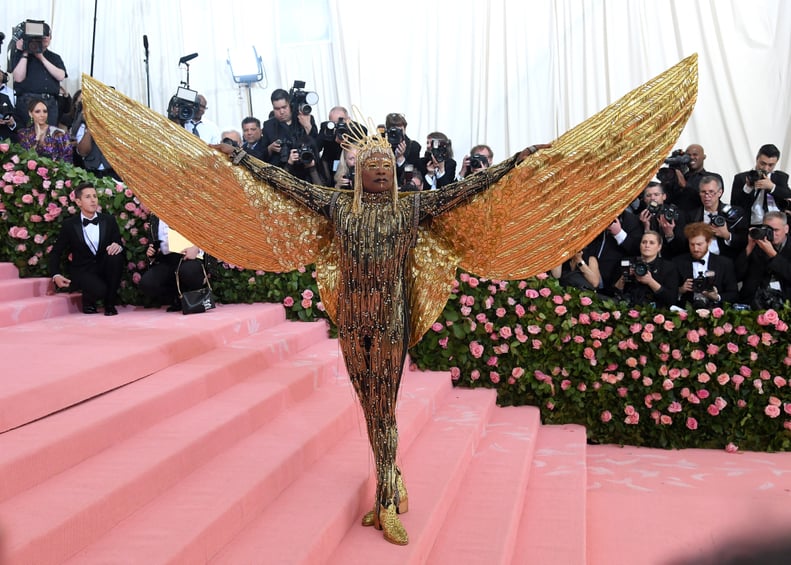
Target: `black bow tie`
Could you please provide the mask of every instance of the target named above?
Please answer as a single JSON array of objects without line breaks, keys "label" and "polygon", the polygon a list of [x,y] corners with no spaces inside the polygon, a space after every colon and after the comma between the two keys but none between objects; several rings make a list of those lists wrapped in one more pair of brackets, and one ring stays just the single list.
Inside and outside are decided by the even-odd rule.
[{"label": "black bow tie", "polygon": [[697,260],[693,260],[694,263],[699,263],[697,264],[705,265],[705,261],[703,259],[699,259]]},{"label": "black bow tie", "polygon": [[82,226],[86,226],[90,224],[98,225],[99,224],[99,220],[98,216],[91,219],[83,218],[82,221]]}]

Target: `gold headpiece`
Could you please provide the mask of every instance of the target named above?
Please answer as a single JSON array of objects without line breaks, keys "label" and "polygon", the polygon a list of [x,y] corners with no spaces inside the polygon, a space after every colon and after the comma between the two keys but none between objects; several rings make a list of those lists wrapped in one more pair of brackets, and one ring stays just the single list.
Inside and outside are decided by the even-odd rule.
[{"label": "gold headpiece", "polygon": [[[385,137],[378,134],[377,129],[372,120],[364,118],[361,112],[356,106],[352,106],[353,119],[348,124],[349,133],[342,136],[341,145],[344,150],[356,150],[356,166],[358,171],[364,162],[374,155],[385,155],[391,158],[393,169],[393,182],[392,193],[394,210],[396,208],[398,195],[398,188],[395,156],[392,147]],[[354,174],[354,195],[353,212],[358,214],[362,205],[362,174]],[[366,132],[362,124],[367,123],[369,132],[377,132],[372,135]]]}]

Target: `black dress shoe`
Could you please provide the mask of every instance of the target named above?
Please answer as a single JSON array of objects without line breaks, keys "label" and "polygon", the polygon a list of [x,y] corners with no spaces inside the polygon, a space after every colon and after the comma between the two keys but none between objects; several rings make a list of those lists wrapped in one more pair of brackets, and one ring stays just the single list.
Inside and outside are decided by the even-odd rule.
[{"label": "black dress shoe", "polygon": [[97,309],[95,305],[85,305],[82,310],[84,314],[94,314],[98,313]]},{"label": "black dress shoe", "polygon": [[118,313],[117,309],[113,306],[106,306],[105,308],[104,315],[107,316],[113,316],[118,315]]}]

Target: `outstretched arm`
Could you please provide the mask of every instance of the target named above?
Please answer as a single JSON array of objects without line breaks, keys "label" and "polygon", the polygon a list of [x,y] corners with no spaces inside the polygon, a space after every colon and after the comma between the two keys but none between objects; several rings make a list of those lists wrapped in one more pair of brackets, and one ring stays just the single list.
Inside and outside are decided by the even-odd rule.
[{"label": "outstretched arm", "polygon": [[306,207],[329,218],[330,205],[334,192],[326,187],[305,182],[295,177],[279,167],[270,165],[251,156],[242,149],[228,144],[216,144],[211,147],[229,156],[234,164],[241,164],[253,173],[256,178],[265,182],[278,191],[284,194]]}]

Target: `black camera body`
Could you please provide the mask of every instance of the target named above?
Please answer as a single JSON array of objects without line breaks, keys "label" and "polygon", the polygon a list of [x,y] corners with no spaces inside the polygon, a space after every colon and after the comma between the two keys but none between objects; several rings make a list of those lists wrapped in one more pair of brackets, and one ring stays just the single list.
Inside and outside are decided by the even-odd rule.
[{"label": "black camera body", "polygon": [[667,205],[656,202],[650,202],[647,209],[655,218],[664,217],[669,222],[677,222],[680,216],[680,213],[677,207],[671,204]]},{"label": "black camera body", "polygon": [[313,148],[308,143],[302,143],[289,139],[279,139],[278,141],[281,147],[279,155],[280,161],[282,163],[287,163],[289,160],[290,154],[292,150],[296,149],[298,152],[300,162],[304,165],[308,165],[315,160],[315,154]]},{"label": "black camera body", "polygon": [[768,225],[762,224],[749,228],[748,234],[751,239],[756,240],[767,240],[772,242],[774,238],[774,231],[772,227]]},{"label": "black camera body", "polygon": [[339,117],[337,122],[328,121],[322,122],[319,133],[319,136],[322,141],[330,142],[335,141],[340,142],[344,139],[344,135],[350,135],[351,133],[348,125],[343,117]]},{"label": "black camera body", "polygon": [[634,282],[636,281],[636,277],[644,276],[650,272],[655,273],[656,269],[639,258],[634,259],[625,259],[621,261],[622,276],[625,283]]},{"label": "black camera body", "polygon": [[10,117],[14,115],[14,108],[8,100],[3,100],[0,104],[0,119],[6,120]]},{"label": "black camera body", "polygon": [[692,291],[695,293],[700,293],[712,291],[714,287],[714,279],[715,273],[712,271],[705,271],[707,272],[702,272],[696,277],[692,278]]},{"label": "black camera body", "polygon": [[197,92],[183,86],[179,86],[176,93],[171,99],[168,109],[168,119],[173,120],[177,120],[183,123],[193,119],[200,106]]},{"label": "black camera body", "polygon": [[404,139],[404,134],[402,129],[396,126],[392,126],[385,131],[385,136],[389,144],[395,149]]},{"label": "black camera body", "polygon": [[723,215],[715,214],[710,217],[710,224],[714,227],[722,227],[726,225],[726,219]]},{"label": "black camera body", "polygon": [[14,35],[22,39],[22,51],[35,54],[43,53],[44,49],[43,42],[44,37],[50,36],[50,27],[42,20],[26,20],[20,24]]},{"label": "black camera body", "polygon": [[750,170],[747,174],[747,184],[752,187],[758,181],[767,178],[768,174],[761,170]]},{"label": "black camera body", "polygon": [[292,87],[289,92],[290,101],[292,108],[292,113],[302,114],[307,115],[311,114],[314,105],[318,102],[319,98],[317,92],[307,91],[304,88],[306,84],[304,81],[295,80]]},{"label": "black camera body", "polygon": [[343,178],[348,180],[351,187],[354,187],[355,171],[355,167],[353,166],[349,168],[347,174],[343,175],[342,179]]},{"label": "black camera body", "polygon": [[235,140],[228,137],[224,137],[220,143],[232,145],[234,147],[238,148],[240,147],[239,143],[235,141]]},{"label": "black camera body", "polygon": [[472,171],[483,169],[489,166],[488,158],[484,155],[478,154],[473,154],[469,159],[469,170]]},{"label": "black camera body", "polygon": [[678,149],[672,152],[671,156],[664,160],[664,162],[669,168],[674,169],[685,171],[688,167],[691,161],[690,156],[686,154],[684,150]]},{"label": "black camera body", "polygon": [[437,163],[443,162],[449,158],[449,149],[450,145],[449,141],[438,139],[430,139],[425,156],[429,160],[433,158]]}]

